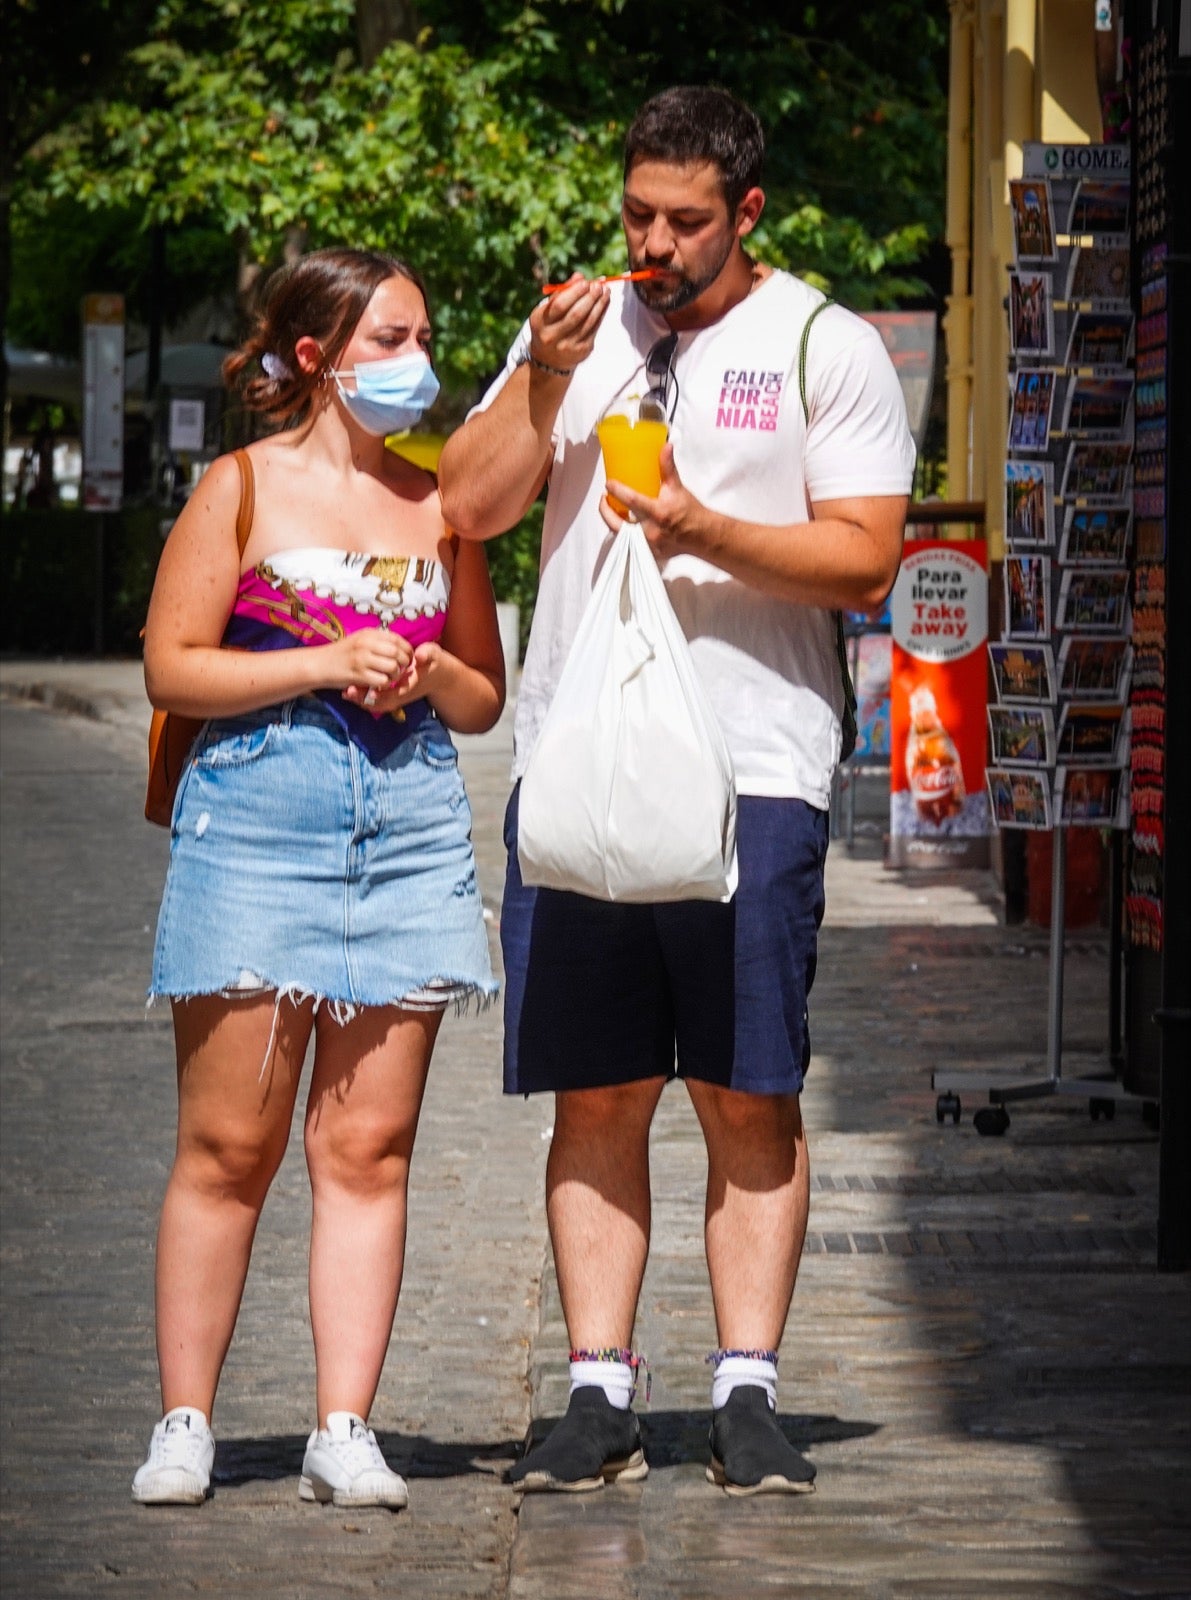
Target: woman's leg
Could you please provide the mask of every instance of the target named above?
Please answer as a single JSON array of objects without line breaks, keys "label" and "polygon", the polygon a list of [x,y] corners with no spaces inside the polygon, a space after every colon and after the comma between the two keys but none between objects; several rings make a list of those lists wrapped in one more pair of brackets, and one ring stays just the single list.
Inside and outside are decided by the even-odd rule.
[{"label": "woman's leg", "polygon": [[158,1237],[156,1276],[157,1341],[164,1412],[183,1405],[199,1408],[210,1418],[220,1373],[233,1333],[260,1211],[287,1144],[296,1094],[312,1022],[312,1004],[295,1005],[271,992],[258,998],[233,1000],[211,995],[173,1003],[180,1099],[177,1150],[164,1201]]},{"label": "woman's leg", "polygon": [[442,1012],[421,1013],[390,1007],[367,1008],[343,1026],[321,1012],[316,1023],[316,1054],[304,1135],[313,1199],[310,1269],[310,1306],[316,1358],[318,1425],[325,1428],[329,1412],[346,1411],[367,1419],[382,1370],[399,1295],[404,1261],[408,1173],[430,1058]]}]

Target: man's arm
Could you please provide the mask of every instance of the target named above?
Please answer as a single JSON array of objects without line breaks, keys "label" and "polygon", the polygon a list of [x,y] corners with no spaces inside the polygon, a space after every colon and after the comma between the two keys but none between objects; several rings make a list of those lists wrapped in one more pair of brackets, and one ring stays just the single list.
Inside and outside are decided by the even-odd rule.
[{"label": "man's arm", "polygon": [[446,442],[437,472],[446,525],[465,539],[487,540],[515,525],[540,491],[551,461],[553,428],[575,367],[589,354],[609,301],[607,286],[576,276],[569,287],[543,300],[529,318],[529,361],[513,372],[488,408],[473,415]]},{"label": "man's arm", "polygon": [[[698,501],[682,483],[674,467],[672,446],[665,446],[662,456],[662,486],[656,499],[647,498],[618,483],[609,483],[610,492],[635,515],[660,560],[679,553],[695,554],[753,588],[791,602],[823,608],[878,612],[892,587],[900,563],[908,499],[905,495],[875,495],[820,501],[812,505],[812,521],[776,526],[746,522],[709,509]],[[604,497],[600,511],[611,528],[621,524]]]}]

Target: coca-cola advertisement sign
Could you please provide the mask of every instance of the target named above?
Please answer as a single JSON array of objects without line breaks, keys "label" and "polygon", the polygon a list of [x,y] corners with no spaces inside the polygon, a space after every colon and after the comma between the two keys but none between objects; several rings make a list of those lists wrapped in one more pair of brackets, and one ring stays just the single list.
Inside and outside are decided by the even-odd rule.
[{"label": "coca-cola advertisement sign", "polygon": [[984,779],[986,739],[986,645],[988,626],[987,550],[983,541],[928,541],[908,541],[891,601],[893,647],[891,677],[891,863],[895,865],[987,865],[989,816]]}]

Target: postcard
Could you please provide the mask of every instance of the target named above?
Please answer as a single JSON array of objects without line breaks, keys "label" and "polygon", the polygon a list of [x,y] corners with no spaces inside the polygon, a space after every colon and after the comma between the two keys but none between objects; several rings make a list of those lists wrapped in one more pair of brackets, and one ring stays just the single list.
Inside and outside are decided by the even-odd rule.
[{"label": "postcard", "polygon": [[1131,376],[1102,378],[1077,375],[1071,379],[1068,387],[1062,425],[1064,432],[1091,438],[1103,438],[1122,442],[1127,436],[1134,382]]},{"label": "postcard", "polygon": [[1060,563],[1106,566],[1121,566],[1126,562],[1132,523],[1132,510],[1129,506],[1111,507],[1069,506],[1066,511],[1059,559]]},{"label": "postcard", "polygon": [[1057,759],[1060,764],[1118,766],[1123,764],[1128,751],[1128,709],[1120,705],[1084,705],[1072,703],[1063,707],[1057,732]]},{"label": "postcard", "polygon": [[1115,302],[1127,307],[1130,295],[1130,254],[1128,245],[1112,246],[1077,246],[1072,254],[1065,295],[1067,302]]},{"label": "postcard", "polygon": [[1081,310],[1074,315],[1067,348],[1066,365],[1071,366],[1116,367],[1126,365],[1133,351],[1134,335],[1134,318],[1132,312],[1116,312]]},{"label": "postcard", "polygon": [[1126,570],[1086,571],[1070,568],[1063,572],[1055,624],[1057,629],[1117,634],[1124,633],[1127,619],[1130,573]]},{"label": "postcard", "polygon": [[1016,355],[1047,357],[1054,354],[1054,322],[1051,277],[1048,272],[1010,271],[1009,307],[1010,349]]},{"label": "postcard", "polygon": [[1016,262],[1051,261],[1057,257],[1050,182],[1044,179],[1011,179],[1009,184]]},{"label": "postcard", "polygon": [[1045,641],[1050,636],[1050,558],[1046,556],[1018,555],[1010,554],[1004,558],[1005,611],[1004,638]]},{"label": "postcard", "polygon": [[1100,443],[1074,442],[1068,449],[1060,491],[1063,500],[1072,498],[1098,502],[1123,502],[1128,495],[1131,487],[1130,465],[1133,447],[1127,443]]},{"label": "postcard", "polygon": [[1049,708],[992,706],[988,708],[992,762],[1006,766],[1047,766],[1055,764],[1055,731],[1053,715]]},{"label": "postcard", "polygon": [[1015,373],[1014,378],[1008,444],[1008,452],[1046,452],[1049,443],[1050,421],[1055,389],[1055,372],[1028,369]]},{"label": "postcard", "polygon": [[1007,461],[1006,466],[1006,496],[1005,519],[1006,537],[1011,548],[1053,546],[1055,537],[1053,490],[1054,469],[1050,462]]},{"label": "postcard", "polygon": [[1122,827],[1127,825],[1127,786],[1124,773],[1119,768],[1060,766],[1056,772],[1054,801],[1056,817],[1068,826]]},{"label": "postcard", "polygon": [[993,818],[997,826],[1036,829],[1051,829],[1051,797],[1048,775],[1025,770],[990,767],[987,771],[987,782]]},{"label": "postcard", "polygon": [[1049,646],[1000,642],[990,642],[988,647],[998,700],[1002,704],[1042,705],[1054,703],[1056,699],[1053,655]]},{"label": "postcard", "polygon": [[1077,185],[1069,208],[1066,227],[1066,234],[1076,236],[1094,234],[1127,234],[1129,229],[1130,191],[1129,182],[1083,179]]},{"label": "postcard", "polygon": [[1123,702],[1128,695],[1132,655],[1131,646],[1126,638],[1067,636],[1061,642],[1058,666],[1060,689],[1062,693],[1084,700]]}]

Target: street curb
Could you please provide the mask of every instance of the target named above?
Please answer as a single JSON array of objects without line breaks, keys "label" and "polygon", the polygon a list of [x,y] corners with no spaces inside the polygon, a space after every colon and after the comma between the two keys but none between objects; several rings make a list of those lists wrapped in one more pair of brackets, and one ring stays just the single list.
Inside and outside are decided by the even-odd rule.
[{"label": "street curb", "polygon": [[34,702],[65,713],[80,716],[99,723],[108,720],[98,703],[61,686],[35,682],[30,683],[6,681],[0,685],[0,699]]}]

